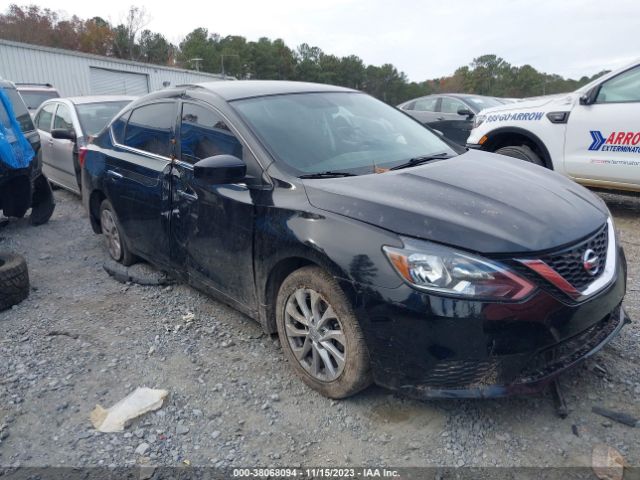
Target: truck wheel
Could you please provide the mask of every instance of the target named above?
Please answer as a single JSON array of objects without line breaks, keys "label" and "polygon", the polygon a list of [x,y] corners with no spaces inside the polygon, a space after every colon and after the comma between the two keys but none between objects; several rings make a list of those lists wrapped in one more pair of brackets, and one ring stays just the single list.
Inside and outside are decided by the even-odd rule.
[{"label": "truck wheel", "polygon": [[16,304],[26,299],[29,293],[29,279],[27,265],[25,260],[22,256],[14,254],[0,253],[0,311],[7,309]]},{"label": "truck wheel", "polygon": [[503,155],[522,160],[541,166],[545,167],[546,166],[544,162],[532,149],[525,145],[520,146],[509,146],[503,147],[495,151],[496,154]]},{"label": "truck wheel", "polygon": [[109,200],[105,199],[100,206],[100,221],[102,232],[105,238],[108,251],[112,259],[126,266],[130,266],[135,262],[135,258],[128,248],[124,234],[113,208]]},{"label": "truck wheel", "polygon": [[279,337],[285,356],[299,378],[316,391],[329,398],[344,398],[352,395],[369,386],[372,380],[371,376],[369,356],[360,326],[350,303],[333,277],[323,270],[314,266],[300,268],[288,276],[280,287],[276,304],[276,320]]}]

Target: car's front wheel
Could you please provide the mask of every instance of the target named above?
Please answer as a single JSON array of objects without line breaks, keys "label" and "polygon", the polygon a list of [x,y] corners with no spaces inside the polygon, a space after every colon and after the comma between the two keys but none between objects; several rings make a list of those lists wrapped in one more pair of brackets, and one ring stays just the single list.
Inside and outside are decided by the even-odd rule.
[{"label": "car's front wheel", "polygon": [[526,161],[540,166],[545,167],[545,163],[532,149],[525,145],[520,146],[509,146],[503,147],[495,151],[494,153]]},{"label": "car's front wheel", "polygon": [[276,304],[276,320],[280,340],[284,353],[297,375],[309,386],[323,395],[332,398],[343,398],[353,395],[371,384],[370,362],[368,352],[359,323],[345,294],[332,276],[318,267],[308,266],[295,271],[287,277],[280,287]]},{"label": "car's front wheel", "polygon": [[104,235],[108,251],[112,259],[126,266],[132,265],[135,259],[128,247],[121,227],[110,201],[105,199],[101,204],[100,209],[100,223],[103,235]]}]

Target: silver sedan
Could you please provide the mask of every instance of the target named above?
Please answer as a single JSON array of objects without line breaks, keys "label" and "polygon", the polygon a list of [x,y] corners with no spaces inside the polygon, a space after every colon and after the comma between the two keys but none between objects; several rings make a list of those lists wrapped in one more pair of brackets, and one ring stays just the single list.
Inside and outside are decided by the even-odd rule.
[{"label": "silver sedan", "polygon": [[81,171],[87,144],[90,138],[100,132],[116,114],[132,101],[136,97],[124,96],[87,96],[85,97],[59,98],[46,101],[40,106],[35,115],[34,122],[39,132],[41,139],[41,155],[43,170],[52,183],[78,194],[81,194]]}]

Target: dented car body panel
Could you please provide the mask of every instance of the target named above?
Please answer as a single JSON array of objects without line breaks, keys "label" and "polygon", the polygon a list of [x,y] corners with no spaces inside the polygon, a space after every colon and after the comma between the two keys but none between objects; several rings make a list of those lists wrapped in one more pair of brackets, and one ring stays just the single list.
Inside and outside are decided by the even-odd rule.
[{"label": "dented car body panel", "polygon": [[[95,231],[100,233],[99,204],[106,198],[112,202],[133,253],[258,320],[267,333],[275,333],[275,299],[279,285],[294,269],[311,264],[320,266],[336,279],[352,305],[365,336],[376,383],[420,396],[497,396],[537,391],[549,380],[605,344],[627,319],[620,306],[626,289],[626,265],[622,248],[611,238],[616,253],[614,271],[606,286],[589,298],[572,298],[530,271],[535,287],[526,297],[513,302],[462,299],[414,288],[400,277],[381,247],[402,248],[404,236],[481,253],[488,259],[519,271],[518,256],[533,257],[590,238],[607,223],[607,207],[589,192],[558,175],[535,167],[516,165],[482,152],[468,152],[458,157],[401,170],[342,178],[301,179],[285,169],[233,107],[233,101],[246,97],[349,90],[329,86],[280,82],[222,82],[230,85],[175,88],[141,98],[128,107],[122,117],[153,104],[172,102],[173,119],[168,127],[173,147],[167,156],[152,154],[121,144],[127,140],[116,119],[90,146],[83,172],[83,200]],[[238,142],[248,172],[244,182],[206,185],[195,179],[189,157],[203,145],[184,144],[181,132],[188,127],[191,139],[199,118],[216,115],[215,132],[201,130],[197,135],[223,138],[221,153],[237,152]],[[581,337],[580,348],[589,343],[589,351],[566,346]],[[493,169],[491,175],[481,176],[478,167]],[[558,357],[545,363],[547,355]],[[530,181],[534,174],[538,187]]]}]

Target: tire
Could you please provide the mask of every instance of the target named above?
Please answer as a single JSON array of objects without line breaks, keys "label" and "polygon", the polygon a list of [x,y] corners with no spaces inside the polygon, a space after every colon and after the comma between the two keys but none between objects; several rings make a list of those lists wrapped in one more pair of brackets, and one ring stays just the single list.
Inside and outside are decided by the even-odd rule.
[{"label": "tire", "polygon": [[35,226],[41,225],[49,221],[55,209],[55,202],[51,186],[47,178],[42,173],[34,182],[34,191],[32,197],[32,208],[30,216],[30,223]]},{"label": "tire", "polygon": [[496,154],[503,155],[522,160],[544,167],[546,167],[544,162],[532,149],[525,145],[520,146],[509,146],[503,147],[495,151]]},{"label": "tire", "polygon": [[[297,376],[310,387],[326,397],[337,399],[349,397],[369,386],[372,381],[369,356],[360,326],[352,307],[341,288],[333,277],[319,267],[307,266],[291,273],[280,286],[276,303],[276,320],[278,332],[284,354]],[[306,314],[300,305],[306,305]],[[331,338],[326,336],[331,331]],[[343,362],[337,361],[342,356]],[[298,321],[304,320],[306,325]]]},{"label": "tire", "polygon": [[7,309],[19,303],[28,297],[30,285],[27,265],[25,260],[21,255],[0,253],[0,311]]},{"label": "tire", "polygon": [[101,204],[100,209],[100,221],[103,235],[104,235],[108,252],[112,259],[126,266],[130,266],[135,262],[135,258],[128,247],[126,238],[120,224],[116,214],[109,200],[105,199]]}]

